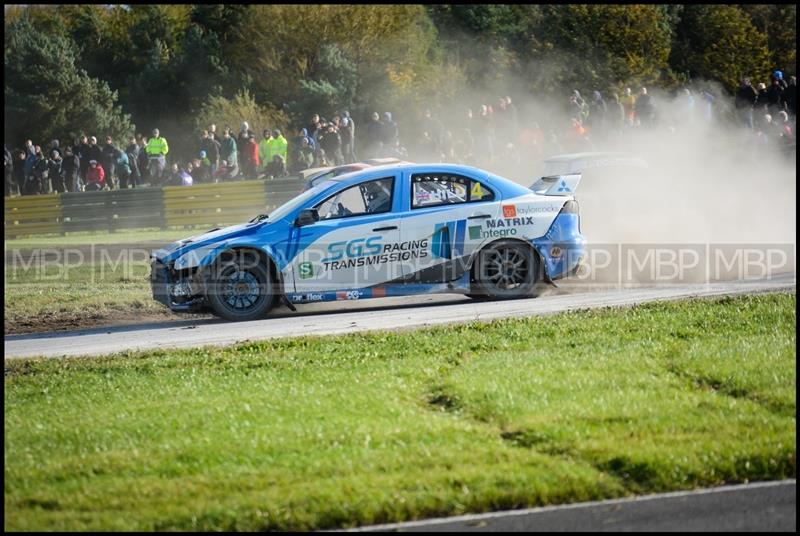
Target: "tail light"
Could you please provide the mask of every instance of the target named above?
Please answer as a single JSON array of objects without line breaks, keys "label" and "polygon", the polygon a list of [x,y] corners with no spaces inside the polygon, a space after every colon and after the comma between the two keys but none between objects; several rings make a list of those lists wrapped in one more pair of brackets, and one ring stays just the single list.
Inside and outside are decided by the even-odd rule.
[{"label": "tail light", "polygon": [[568,200],[563,206],[559,214],[579,214],[579,203],[575,200]]}]

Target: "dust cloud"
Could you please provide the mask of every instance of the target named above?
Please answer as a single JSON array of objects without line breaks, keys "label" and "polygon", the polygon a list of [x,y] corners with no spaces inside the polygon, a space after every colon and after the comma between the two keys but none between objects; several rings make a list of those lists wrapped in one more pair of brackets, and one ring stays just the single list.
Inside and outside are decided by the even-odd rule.
[{"label": "dust cloud", "polygon": [[[495,160],[480,160],[481,132],[475,136],[476,165],[529,187],[545,173],[544,159],[557,155],[585,152],[619,152],[643,159],[648,167],[620,166],[586,169],[576,195],[581,208],[581,229],[591,249],[604,249],[613,259],[606,271],[594,270],[584,281],[598,283],[692,283],[765,277],[795,271],[796,211],[796,149],[778,136],[780,125],[764,126],[763,113],[754,112],[754,130],[746,127],[734,108],[734,99],[712,82],[696,81],[689,94],[684,89],[672,94],[649,88],[657,113],[653,124],[619,129],[589,124],[585,140],[569,135],[574,109],[568,104],[572,89],[568,88],[556,99],[532,94],[521,85],[471,93],[450,104],[440,115],[446,128],[463,126],[468,107],[477,117],[482,103],[497,106],[500,95],[518,95],[513,98],[519,126],[540,131],[538,147],[518,145],[513,159],[496,158],[507,146],[506,140],[494,145]],[[678,259],[665,268],[674,275],[662,276],[657,256],[666,251],[665,259]],[[632,261],[636,256],[652,260],[646,268],[638,270]],[[610,116],[614,113],[614,96],[604,93]],[[681,262],[684,258],[700,260],[685,271]],[[589,103],[591,91],[581,96]],[[641,87],[632,86],[633,93],[638,93]]]},{"label": "dust cloud", "polygon": [[[538,125],[544,134],[543,148],[534,154],[520,153],[520,164],[494,163],[479,166],[507,177],[528,187],[544,172],[543,159],[557,154],[601,151],[620,152],[642,157],[648,168],[622,167],[595,168],[585,171],[576,195],[581,207],[582,231],[591,243],[729,244],[794,244],[796,239],[796,149],[786,150],[771,132],[768,145],[756,139],[761,115],[755,114],[756,130],[746,129],[736,117],[732,98],[710,83],[703,83],[703,91],[716,96],[711,117],[707,117],[706,101],[701,92],[692,91],[693,107],[684,92],[672,95],[650,89],[656,108],[656,125],[638,127],[604,135],[600,129],[589,127],[588,141],[568,145],[565,134],[571,125],[571,115],[565,103],[572,91],[567,91],[562,100],[515,99],[519,125]],[[476,114],[482,97],[474,94],[445,113],[454,118],[470,107]],[[611,115],[613,98],[604,95]]]}]

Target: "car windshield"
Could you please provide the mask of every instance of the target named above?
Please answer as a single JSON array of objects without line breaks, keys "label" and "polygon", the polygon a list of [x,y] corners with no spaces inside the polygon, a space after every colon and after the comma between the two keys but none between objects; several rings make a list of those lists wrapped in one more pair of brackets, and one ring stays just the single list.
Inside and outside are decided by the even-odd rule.
[{"label": "car windshield", "polygon": [[269,214],[269,219],[273,221],[278,221],[299,207],[318,194],[328,189],[336,183],[329,181],[325,181],[304,192],[276,209]]}]

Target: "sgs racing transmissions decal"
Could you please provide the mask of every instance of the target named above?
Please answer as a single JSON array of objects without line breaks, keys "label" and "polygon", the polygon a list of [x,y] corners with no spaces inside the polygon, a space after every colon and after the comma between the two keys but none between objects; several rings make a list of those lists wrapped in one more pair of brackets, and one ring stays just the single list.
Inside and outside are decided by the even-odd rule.
[{"label": "sgs racing transmissions decal", "polygon": [[336,270],[375,265],[393,262],[407,261],[413,259],[422,259],[428,257],[428,239],[388,244],[381,244],[381,236],[374,236],[367,239],[362,238],[346,241],[331,243],[328,247],[329,256],[321,260],[325,270]]}]

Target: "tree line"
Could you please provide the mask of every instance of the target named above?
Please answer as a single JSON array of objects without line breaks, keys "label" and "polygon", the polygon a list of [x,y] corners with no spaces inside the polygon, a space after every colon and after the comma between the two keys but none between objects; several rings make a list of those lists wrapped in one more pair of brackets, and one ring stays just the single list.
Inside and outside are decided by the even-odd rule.
[{"label": "tree line", "polygon": [[742,76],[765,80],[774,69],[796,73],[796,5],[457,5],[66,5],[5,7],[5,141],[18,145],[26,138],[70,140],[87,130],[119,139],[157,127],[174,138],[178,149],[211,121],[236,127],[241,120],[259,120],[263,127],[293,129],[307,122],[310,114],[349,110],[358,121],[376,110],[417,111],[456,102],[471,92],[524,94],[534,98],[569,94],[576,87],[616,92],[630,84],[676,89],[695,79],[714,81],[733,94]]}]

